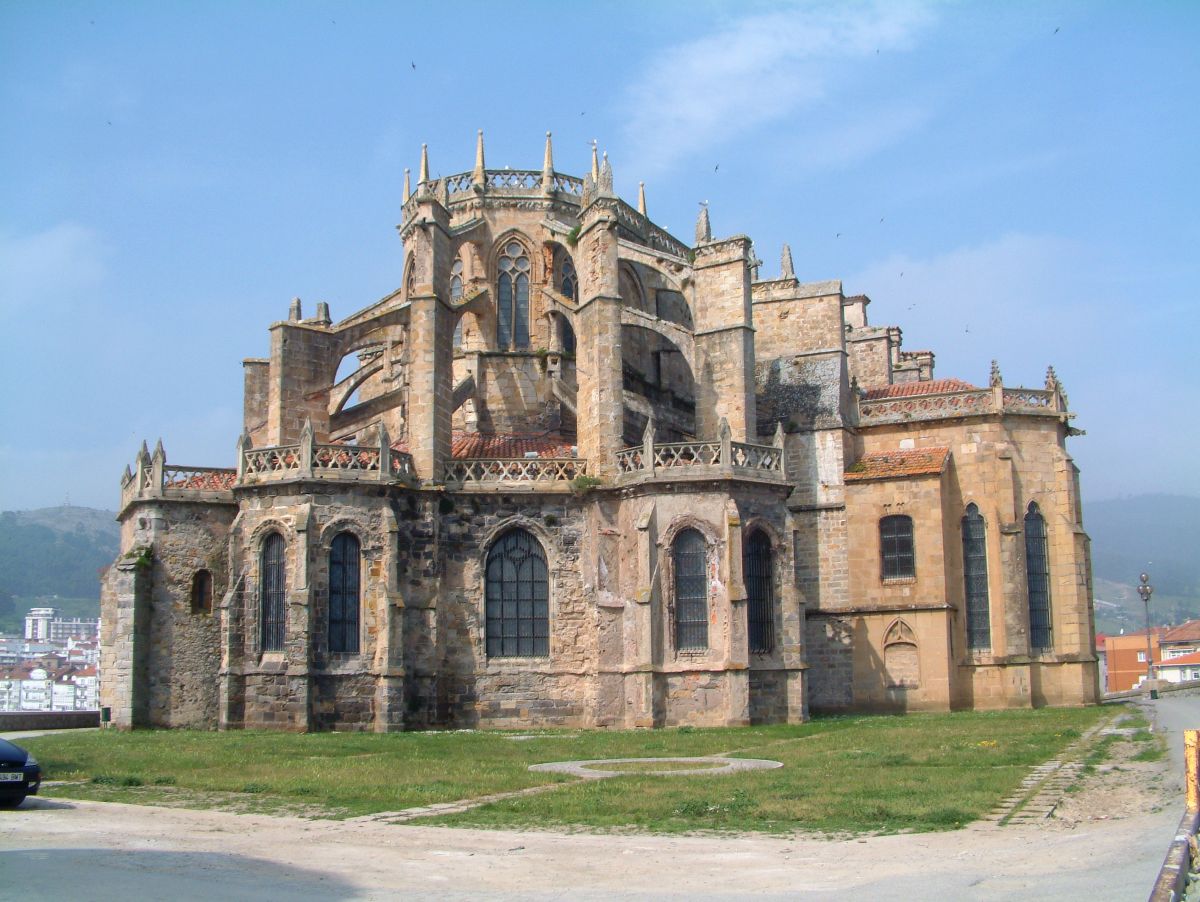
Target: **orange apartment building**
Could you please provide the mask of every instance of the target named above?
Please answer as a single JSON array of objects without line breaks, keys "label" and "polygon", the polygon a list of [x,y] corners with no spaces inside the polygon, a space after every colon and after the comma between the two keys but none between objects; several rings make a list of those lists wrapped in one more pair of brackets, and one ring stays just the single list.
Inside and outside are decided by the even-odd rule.
[{"label": "orange apartment building", "polygon": [[[1118,635],[1106,635],[1104,641],[1107,676],[1106,691],[1111,693],[1132,689],[1146,674],[1147,669],[1146,654],[1146,630]],[[1151,653],[1156,666],[1162,659],[1162,652],[1159,644],[1160,640],[1170,630],[1156,627],[1151,630]]]}]

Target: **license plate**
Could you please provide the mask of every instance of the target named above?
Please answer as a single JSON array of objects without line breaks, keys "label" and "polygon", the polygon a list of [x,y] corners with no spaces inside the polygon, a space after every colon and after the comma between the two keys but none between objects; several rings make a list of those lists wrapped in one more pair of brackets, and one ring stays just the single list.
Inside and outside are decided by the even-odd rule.
[{"label": "license plate", "polygon": [[7,782],[23,782],[26,776],[22,773],[14,773],[10,772],[8,773],[0,773],[0,783]]}]

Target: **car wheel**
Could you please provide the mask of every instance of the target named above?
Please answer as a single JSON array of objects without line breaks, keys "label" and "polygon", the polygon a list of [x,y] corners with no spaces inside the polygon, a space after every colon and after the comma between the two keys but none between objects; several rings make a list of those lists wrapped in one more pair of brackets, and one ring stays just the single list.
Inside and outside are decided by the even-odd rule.
[{"label": "car wheel", "polygon": [[23,794],[18,796],[12,796],[0,798],[0,808],[16,808],[25,800],[26,796]]}]

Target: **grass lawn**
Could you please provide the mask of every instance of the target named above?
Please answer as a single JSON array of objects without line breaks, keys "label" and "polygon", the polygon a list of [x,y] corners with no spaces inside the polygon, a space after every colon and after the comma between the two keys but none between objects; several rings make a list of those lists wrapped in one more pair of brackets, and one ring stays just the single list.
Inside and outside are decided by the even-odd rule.
[{"label": "grass lawn", "polygon": [[[1015,788],[1031,766],[1049,759],[1110,710],[1092,708],[919,715],[821,718],[807,724],[740,728],[639,731],[432,732],[396,734],[286,734],[262,732],[110,731],[49,736],[22,742],[40,758],[48,780],[74,782],[42,789],[45,796],[346,817],[471,798],[557,782],[568,784],[550,792],[495,802],[457,814],[417,822],[497,827],[634,828],[663,832],[703,830],[876,832],[953,829],[986,813]],[[782,761],[784,768],[711,777],[630,775],[584,782],[565,775],[528,772],[529,764],[562,760],[713,755],[722,753]]]}]

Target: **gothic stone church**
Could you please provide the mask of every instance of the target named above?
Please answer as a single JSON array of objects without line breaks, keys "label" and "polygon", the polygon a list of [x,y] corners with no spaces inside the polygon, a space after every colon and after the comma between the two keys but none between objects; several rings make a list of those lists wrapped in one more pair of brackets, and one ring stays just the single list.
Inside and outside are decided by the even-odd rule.
[{"label": "gothic stone church", "polygon": [[432,180],[424,150],[414,192],[406,179],[400,236],[405,256],[402,287],[338,322],[321,302],[307,318],[298,299],[269,330],[269,356],[244,360],[244,424],[233,469],[179,466],[144,446],[121,483],[122,552],[103,582],[103,700],[117,725],[389,731],[425,727],[637,727],[803,721],[810,711],[909,711],[1089,704],[1098,700],[1088,539],[1082,525],[1077,470],[1064,445],[1074,430],[1062,387],[1051,369],[1042,388],[1008,388],[995,364],[985,385],[935,376],[932,352],[902,350],[900,329],[869,323],[867,296],[845,296],[840,281],[800,282],[786,246],[779,276],[763,277],[749,237],[714,238],[705,208],[690,246],[652,222],[642,193],[635,207],[615,195],[607,158],[581,179],[555,171],[548,135],[542,170],[487,170],[481,134],[472,171]]}]

